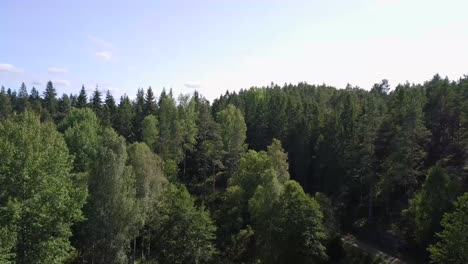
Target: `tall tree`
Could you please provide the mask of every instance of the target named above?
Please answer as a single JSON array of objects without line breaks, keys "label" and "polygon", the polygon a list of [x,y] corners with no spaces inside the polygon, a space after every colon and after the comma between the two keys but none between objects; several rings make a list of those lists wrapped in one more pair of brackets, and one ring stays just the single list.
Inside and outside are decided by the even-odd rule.
[{"label": "tall tree", "polygon": [[41,112],[41,107],[42,107],[41,103],[41,99],[39,93],[35,87],[33,86],[30,93],[29,100],[30,100],[32,109],[36,112],[39,113]]},{"label": "tall tree", "polygon": [[247,147],[245,144],[246,134],[247,129],[242,112],[233,105],[229,104],[224,110],[220,111],[217,115],[217,120],[220,125],[220,133],[222,140],[223,144],[223,148],[224,154],[223,163],[227,169],[227,173],[228,177],[232,176],[236,170],[241,156],[245,151]]},{"label": "tall tree", "polygon": [[77,102],[76,107],[78,108],[82,108],[86,107],[88,103],[87,100],[87,94],[84,86],[83,84],[79,94],[77,98]]},{"label": "tall tree", "polygon": [[196,142],[197,128],[197,115],[195,107],[195,101],[187,96],[182,95],[179,97],[178,114],[177,120],[178,122],[178,130],[180,131],[182,143],[183,157],[183,167],[182,178],[185,179],[186,177],[186,173],[187,153],[194,150],[194,146]]},{"label": "tall tree", "polygon": [[119,105],[117,109],[117,113],[116,113],[114,125],[117,132],[128,140],[132,140],[134,133],[133,126],[132,122],[135,114],[132,107],[129,97],[125,95],[121,97]]},{"label": "tall tree", "polygon": [[[158,263],[164,264],[175,263],[212,263],[217,252],[213,243],[216,229],[207,211],[203,208],[196,208],[193,199],[184,186],[176,186],[171,184],[166,189],[163,199],[157,208],[160,220],[157,224],[153,225],[154,228],[152,237],[156,238],[153,243],[155,247],[154,253]],[[190,229],[190,233],[185,231]]]},{"label": "tall tree", "polygon": [[268,148],[267,154],[268,154],[271,160],[272,164],[272,165],[278,176],[278,180],[282,183],[285,183],[290,178],[289,171],[288,156],[285,152],[281,144],[281,142],[277,139],[273,139],[272,145],[268,146]]},{"label": "tall tree", "polygon": [[147,89],[144,101],[145,106],[144,109],[144,114],[145,116],[150,115],[156,115],[157,111],[157,106],[156,99],[152,90],[151,86]]},{"label": "tall tree", "polygon": [[405,198],[411,195],[417,184],[417,179],[421,176],[424,159],[426,155],[424,148],[428,138],[429,134],[423,123],[424,117],[423,108],[425,100],[421,87],[413,87],[408,84],[398,87],[391,93],[390,112],[388,116],[391,126],[389,135],[390,139],[387,145],[388,150],[387,155],[382,162],[380,174],[381,176],[377,186],[377,195],[388,210],[391,197],[397,193],[400,193],[400,198]]},{"label": "tall tree", "polygon": [[49,113],[53,116],[57,113],[57,104],[58,104],[56,96],[57,96],[56,90],[53,85],[54,84],[50,81],[47,82],[46,90],[44,91],[43,98],[43,104]]},{"label": "tall tree", "polygon": [[134,102],[133,101],[134,113],[135,113],[133,122],[134,130],[134,136],[133,141],[141,141],[142,131],[142,122],[145,116],[145,99],[144,92],[142,88],[139,88],[137,92],[136,98]]},{"label": "tall tree", "polygon": [[71,112],[62,122],[59,126],[59,128],[64,134],[65,140],[70,151],[74,156],[74,168],[75,172],[88,172],[95,160],[100,139],[100,128],[98,120],[95,114],[91,109],[87,108],[80,109],[74,108]]},{"label": "tall tree", "polygon": [[30,104],[28,96],[28,91],[26,86],[23,81],[20,88],[18,95],[18,99],[16,108],[17,112],[24,112],[24,111],[29,109],[30,108]]},{"label": "tall tree", "polygon": [[428,249],[432,263],[452,263],[460,264],[468,262],[468,193],[466,193],[458,198],[454,205],[455,205],[455,209],[453,212],[445,214],[441,222],[443,229],[440,233],[437,233],[437,237],[440,241],[435,244],[430,246]]},{"label": "tall tree", "polygon": [[10,96],[4,91],[4,87],[2,85],[2,89],[0,93],[0,117],[4,119],[6,119],[11,115],[13,110],[12,108]]},{"label": "tall tree", "polygon": [[102,105],[101,117],[101,121],[104,127],[105,126],[110,127],[114,127],[115,118],[116,112],[116,103],[114,98],[110,92],[111,91],[107,90],[106,95],[103,106]]},{"label": "tall tree", "polygon": [[163,91],[159,99],[158,115],[159,133],[159,140],[157,148],[158,152],[164,160],[171,160],[177,163],[181,161],[182,155],[182,149],[180,144],[182,140],[181,132],[178,126],[177,109],[175,101],[171,94],[167,95],[163,89]]},{"label": "tall tree", "polygon": [[[151,223],[157,223],[159,215],[158,215],[156,210],[157,204],[162,198],[163,189],[167,183],[167,181],[163,174],[163,163],[161,159],[149,149],[147,145],[143,143],[134,143],[128,147],[128,163],[132,168],[135,174],[135,179],[136,197],[139,210],[139,214],[133,216],[140,219],[137,228],[138,228],[141,244],[140,248],[143,256],[150,257],[151,253]],[[135,244],[134,245],[133,252],[135,255],[136,249]]]},{"label": "tall tree", "polygon": [[311,197],[305,194],[301,186],[296,181],[286,181],[281,195],[276,194],[271,188],[260,186],[252,199],[249,203],[251,207],[253,219],[258,229],[257,240],[258,238],[261,259],[268,263],[316,263],[327,258],[324,245],[323,244],[326,238],[323,223],[323,216],[318,203]]},{"label": "tall tree", "polygon": [[211,112],[210,104],[205,98],[201,97],[198,93],[194,93],[193,98],[197,115],[196,121],[197,133],[195,137],[195,145],[193,151],[187,152],[187,169],[186,176],[184,180],[189,187],[190,192],[199,194],[206,193],[210,188],[214,194],[216,190],[217,177],[220,176],[220,170],[224,167],[222,163],[222,152],[223,146],[220,134],[220,128],[219,124],[215,122]]},{"label": "tall tree", "polygon": [[90,105],[91,107],[99,118],[101,119],[102,117],[102,94],[96,85],[96,87],[94,91],[90,100]]},{"label": "tall tree", "polygon": [[102,142],[98,149],[96,158],[90,173],[89,182],[89,198],[85,208],[85,213],[87,220],[84,230],[86,240],[85,245],[84,255],[87,260],[93,263],[127,263],[130,242],[136,234],[135,226],[139,219],[135,216],[137,212],[136,207],[136,195],[134,174],[131,167],[126,166],[127,156],[125,144],[125,140],[119,136],[111,129],[108,128],[103,131]]},{"label": "tall tree", "polygon": [[431,241],[434,233],[440,231],[440,222],[444,213],[448,211],[455,193],[455,189],[451,185],[446,171],[439,166],[435,166],[430,171],[420,191],[416,193],[414,197],[410,200],[410,204],[409,208],[403,211],[403,215],[408,218],[412,224],[409,226],[414,235],[414,239],[420,244],[427,246]]},{"label": "tall tree", "polygon": [[15,263],[62,263],[68,260],[72,255],[74,250],[70,244],[71,226],[77,222],[83,219],[81,211],[86,195],[85,189],[79,187],[70,171],[72,166],[66,145],[61,134],[56,131],[54,126],[49,123],[41,124],[38,117],[28,111],[23,114],[0,125],[0,151],[2,155],[0,162],[0,184],[2,188],[0,195],[0,236],[5,235],[5,229],[12,239],[5,245],[9,248],[4,248],[4,241],[0,242],[0,259],[7,259]]},{"label": "tall tree", "polygon": [[158,129],[158,122],[157,118],[153,115],[149,115],[144,118],[142,125],[142,139],[149,147],[152,151],[154,151],[156,146],[156,144],[158,141],[159,130]]}]

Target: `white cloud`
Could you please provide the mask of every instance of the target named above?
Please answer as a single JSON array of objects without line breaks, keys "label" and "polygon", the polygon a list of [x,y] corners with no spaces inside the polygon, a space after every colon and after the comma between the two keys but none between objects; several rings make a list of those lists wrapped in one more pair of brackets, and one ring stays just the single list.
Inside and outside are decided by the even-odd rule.
[{"label": "white cloud", "polygon": [[110,51],[99,51],[101,52],[96,52],[95,55],[98,59],[100,59],[104,61],[110,61],[112,58],[112,52]]},{"label": "white cloud", "polygon": [[92,43],[100,48],[109,49],[114,49],[115,47],[115,45],[111,42],[95,36],[91,35],[89,35],[88,38]]},{"label": "white cloud", "polygon": [[48,72],[53,74],[62,73],[67,73],[68,71],[68,69],[67,68],[51,67],[49,69],[48,67]]},{"label": "white cloud", "polygon": [[42,85],[42,82],[37,80],[33,81],[30,83],[33,85]]},{"label": "white cloud", "polygon": [[14,65],[8,64],[0,64],[0,72],[2,72],[17,73],[22,72],[22,70],[18,68],[17,69]]},{"label": "white cloud", "polygon": [[54,85],[63,86],[70,86],[70,81],[68,80],[52,80],[52,82]]},{"label": "white cloud", "polygon": [[96,58],[103,61],[108,61],[112,60],[113,56],[113,52],[116,50],[116,46],[111,42],[95,36],[89,34],[88,38],[94,45],[97,50],[98,50],[95,54]]},{"label": "white cloud", "polygon": [[186,83],[183,85],[187,88],[195,89],[203,87],[198,83],[190,82],[187,83]]}]

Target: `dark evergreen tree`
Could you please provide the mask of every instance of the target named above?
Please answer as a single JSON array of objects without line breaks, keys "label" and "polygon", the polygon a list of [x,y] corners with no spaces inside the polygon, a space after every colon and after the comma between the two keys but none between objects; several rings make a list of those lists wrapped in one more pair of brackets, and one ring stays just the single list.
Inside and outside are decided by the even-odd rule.
[{"label": "dark evergreen tree", "polygon": [[57,96],[56,90],[53,85],[54,84],[50,81],[47,82],[46,90],[44,91],[43,98],[43,104],[46,110],[53,116],[57,113],[57,109],[58,103],[56,96]]},{"label": "dark evergreen tree", "polygon": [[145,116],[150,115],[155,115],[157,112],[157,106],[156,99],[152,90],[151,86],[147,89],[146,93],[145,98],[144,104],[145,102],[144,114]]},{"label": "dark evergreen tree", "polygon": [[76,107],[78,108],[82,108],[86,107],[88,103],[86,91],[84,85],[83,85],[77,98],[77,102]]}]

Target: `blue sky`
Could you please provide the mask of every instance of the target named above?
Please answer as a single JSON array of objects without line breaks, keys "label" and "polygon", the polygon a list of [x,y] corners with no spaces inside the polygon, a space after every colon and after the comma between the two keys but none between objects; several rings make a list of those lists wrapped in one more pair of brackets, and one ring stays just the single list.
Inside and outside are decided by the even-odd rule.
[{"label": "blue sky", "polygon": [[118,1],[0,0],[0,84],[16,89],[23,80],[30,89],[33,85],[42,92],[47,81],[52,79],[59,93],[77,93],[83,83],[90,92],[98,85],[102,91],[110,90],[117,97],[125,92],[133,98],[138,87],[146,88],[151,85],[158,94],[163,87],[173,89],[175,93],[191,93],[196,89],[208,98],[213,99],[228,90],[267,85],[272,82],[281,84],[304,81],[314,84],[328,84],[343,88],[348,83],[367,89],[383,78],[387,78],[393,86],[404,81],[421,82],[430,78],[436,73],[456,79],[468,73],[468,1],[464,0],[356,0],[352,1],[274,0],[227,1],[217,0],[158,1],[154,0]]}]

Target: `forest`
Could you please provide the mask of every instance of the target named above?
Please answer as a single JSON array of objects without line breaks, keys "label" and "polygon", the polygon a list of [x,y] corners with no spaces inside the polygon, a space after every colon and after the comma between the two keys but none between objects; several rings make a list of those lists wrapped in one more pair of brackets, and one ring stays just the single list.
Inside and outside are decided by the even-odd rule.
[{"label": "forest", "polygon": [[88,95],[84,86],[74,94],[59,95],[51,80],[42,88],[29,88],[23,83],[15,88],[0,88],[0,263],[93,263],[187,264],[210,263],[238,264],[339,263],[386,263],[376,258],[360,256],[346,248],[342,238],[349,235],[412,263],[468,263],[468,74],[454,81],[436,75],[422,84],[405,83],[392,86],[385,79],[366,89],[349,85],[342,89],[324,85],[297,84],[271,85],[227,92],[211,102],[198,93],[176,96],[169,90],[161,89],[158,97],[151,87],[139,90],[133,100],[127,94],[117,99],[108,90],[105,94],[97,88]]}]

